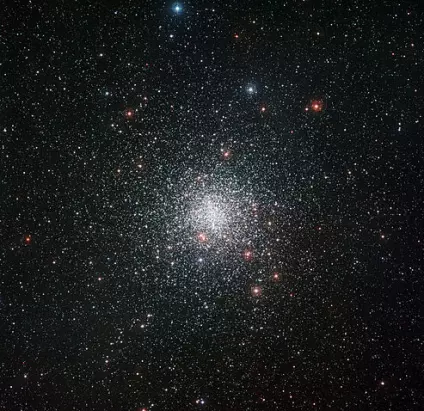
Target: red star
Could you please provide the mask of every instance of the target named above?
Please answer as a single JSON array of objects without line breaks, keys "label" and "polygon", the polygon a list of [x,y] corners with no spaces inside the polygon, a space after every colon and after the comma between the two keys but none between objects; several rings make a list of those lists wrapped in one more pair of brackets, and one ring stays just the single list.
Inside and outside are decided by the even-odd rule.
[{"label": "red star", "polygon": [[198,241],[202,243],[204,243],[208,241],[208,239],[205,233],[202,232],[197,235],[197,237]]},{"label": "red star", "polygon": [[248,249],[245,249],[243,253],[243,256],[244,260],[249,261],[251,261],[253,258],[253,254],[252,250]]},{"label": "red star", "polygon": [[222,159],[225,160],[229,160],[231,158],[232,154],[230,150],[223,150],[222,153]]},{"label": "red star", "polygon": [[310,104],[310,109],[315,112],[320,112],[322,111],[324,107],[323,107],[324,105],[322,100],[312,100]]},{"label": "red star", "polygon": [[32,239],[30,234],[26,235],[25,234],[24,240],[25,244],[29,245],[30,243],[31,245],[31,241]]},{"label": "red star", "polygon": [[260,297],[262,294],[262,287],[258,285],[256,285],[251,287],[251,293],[253,297]]},{"label": "red star", "polygon": [[279,281],[280,277],[280,274],[278,272],[274,272],[272,277],[275,282]]},{"label": "red star", "polygon": [[130,109],[126,109],[125,112],[125,117],[128,119],[132,119],[134,116],[134,110]]}]

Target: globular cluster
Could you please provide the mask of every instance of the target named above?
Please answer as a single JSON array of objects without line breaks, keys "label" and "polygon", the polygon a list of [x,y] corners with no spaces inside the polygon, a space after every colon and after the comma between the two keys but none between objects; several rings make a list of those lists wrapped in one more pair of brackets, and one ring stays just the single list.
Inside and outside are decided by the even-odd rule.
[{"label": "globular cluster", "polygon": [[418,2],[382,1],[249,0],[244,2],[168,1],[86,1],[5,3],[1,14],[0,53],[0,410],[248,411],[323,410],[421,410],[424,399],[423,244],[424,171],[422,133],[424,93],[422,88],[424,16]]}]

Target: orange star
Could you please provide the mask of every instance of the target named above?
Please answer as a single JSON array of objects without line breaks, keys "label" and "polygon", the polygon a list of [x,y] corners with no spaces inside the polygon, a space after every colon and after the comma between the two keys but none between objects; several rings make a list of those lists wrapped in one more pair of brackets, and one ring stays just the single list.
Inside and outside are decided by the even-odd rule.
[{"label": "orange star", "polygon": [[321,100],[312,100],[310,106],[311,110],[315,112],[321,112],[323,109],[323,101]]}]

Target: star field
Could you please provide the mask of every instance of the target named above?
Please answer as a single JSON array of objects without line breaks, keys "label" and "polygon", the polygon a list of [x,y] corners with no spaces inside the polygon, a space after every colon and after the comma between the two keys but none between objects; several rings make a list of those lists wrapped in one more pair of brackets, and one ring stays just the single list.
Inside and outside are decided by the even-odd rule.
[{"label": "star field", "polygon": [[239,411],[332,410],[421,410],[424,399],[423,225],[423,18],[418,2],[315,0],[223,2],[110,1],[25,2],[4,6],[1,20],[0,60],[0,410],[113,410],[146,411],[189,410]]}]

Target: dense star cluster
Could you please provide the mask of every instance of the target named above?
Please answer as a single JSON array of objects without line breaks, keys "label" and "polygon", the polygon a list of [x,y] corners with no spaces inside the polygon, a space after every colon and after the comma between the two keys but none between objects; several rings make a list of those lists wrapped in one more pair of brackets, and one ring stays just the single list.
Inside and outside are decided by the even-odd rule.
[{"label": "dense star cluster", "polygon": [[422,128],[424,108],[423,77],[424,16],[418,2],[345,0],[179,1],[30,1],[3,5],[0,38],[0,410],[250,411],[321,410],[421,410],[424,402],[423,219],[424,180]]}]

